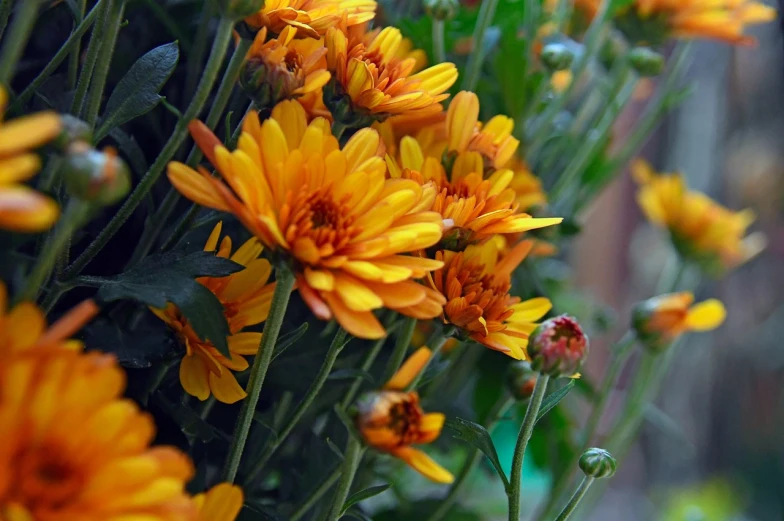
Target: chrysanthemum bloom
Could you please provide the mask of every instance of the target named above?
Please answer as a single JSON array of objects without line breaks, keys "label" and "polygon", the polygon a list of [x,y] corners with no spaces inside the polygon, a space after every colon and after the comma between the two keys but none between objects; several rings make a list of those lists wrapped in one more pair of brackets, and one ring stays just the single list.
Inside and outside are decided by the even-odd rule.
[{"label": "chrysanthemum bloom", "polygon": [[589,341],[576,319],[567,315],[562,315],[547,320],[537,326],[530,336],[528,347],[532,368],[541,373],[556,377],[561,376],[576,376],[589,350]]},{"label": "chrysanthemum bloom", "polygon": [[691,331],[700,332],[713,330],[722,324],[726,316],[726,311],[722,303],[716,299],[710,299],[694,305],[694,295],[689,292],[681,292],[654,297],[638,304],[633,311],[633,325],[640,340],[646,345],[654,349],[659,350],[666,348],[683,333]]},{"label": "chrysanthemum bloom", "polygon": [[367,444],[382,452],[386,452],[401,459],[413,468],[431,480],[441,483],[451,483],[454,479],[452,475],[423,452],[411,445],[432,443],[440,434],[446,417],[440,413],[425,413],[421,408],[417,391],[408,392],[404,391],[423,369],[432,355],[428,348],[422,347],[411,356],[385,386],[383,390],[366,394],[357,401],[356,426]]},{"label": "chrysanthemum bloom", "polygon": [[513,176],[509,186],[515,193],[515,201],[521,211],[527,211],[533,208],[538,207],[546,206],[547,202],[547,195],[543,189],[541,180],[533,174],[523,161],[515,157],[512,161],[510,167],[513,172]]},{"label": "chrysanthemum bloom", "polygon": [[61,127],[60,117],[52,112],[44,112],[19,118],[11,122],[3,123],[2,118],[7,102],[7,92],[0,85],[0,228],[20,232],[39,232],[49,229],[59,216],[59,209],[55,201],[20,183],[37,174],[42,162],[32,150],[50,141],[59,134]]},{"label": "chrysanthemum bloom", "polygon": [[207,492],[198,494],[193,498],[199,511],[199,519],[202,521],[235,521],[243,505],[243,494],[242,490],[239,486],[228,483],[221,483],[211,488]]},{"label": "chrysanthemum bloom", "polygon": [[262,9],[257,14],[247,17],[244,21],[251,27],[257,29],[264,27],[268,28],[273,34],[281,34],[286,27],[291,26],[297,30],[297,37],[319,38],[325,34],[328,28],[333,27],[340,23],[345,23],[348,27],[366,23],[375,17],[376,0],[266,0]]},{"label": "chrysanthemum bloom", "polygon": [[398,58],[403,38],[398,28],[388,27],[380,31],[364,34],[359,31],[350,31],[349,37],[338,28],[330,28],[326,36],[328,69],[333,72],[333,79],[325,89],[325,100],[336,120],[352,127],[368,126],[372,121],[382,121],[388,117],[401,114],[419,114],[436,113],[442,110],[440,103],[450,95],[446,92],[456,81],[458,73],[453,63],[441,63],[413,74],[417,61],[415,57]]},{"label": "chrysanthemum bloom", "polygon": [[515,246],[504,257],[499,257],[497,247],[491,240],[480,246],[469,246],[464,252],[438,251],[435,259],[444,261],[444,267],[432,274],[433,287],[445,296],[447,303],[444,307],[443,321],[457,327],[467,336],[491,349],[499,351],[515,359],[522,360],[529,358],[526,351],[529,335],[537,326],[536,321],[542,318],[551,308],[551,302],[545,298],[536,298],[521,302],[520,298],[511,296],[511,274],[533,248],[533,241],[524,241]]},{"label": "chrysanthemum bloom", "polygon": [[250,365],[243,355],[255,355],[259,349],[262,333],[242,332],[243,328],[261,323],[267,318],[276,283],[267,283],[272,271],[269,261],[259,258],[263,248],[256,238],[250,239],[232,254],[232,240],[226,235],[218,246],[222,225],[220,221],[214,228],[204,247],[204,251],[217,251],[217,257],[228,258],[246,268],[226,277],[203,277],[196,280],[211,291],[222,302],[231,335],[226,339],[231,357],[227,358],[217,350],[210,341],[200,339],[190,324],[175,305],[170,304],[164,309],[151,309],[157,316],[173,329],[186,349],[186,354],[181,362],[179,371],[180,381],[185,391],[203,401],[213,394],[218,401],[225,403],[234,403],[246,397],[246,393],[237,381],[232,371],[243,371]]},{"label": "chrysanthemum bloom", "polygon": [[324,320],[334,318],[352,335],[362,338],[380,338],[386,332],[371,311],[384,307],[398,309],[420,319],[433,318],[441,312],[442,299],[411,279],[424,277],[428,272],[441,266],[440,262],[405,254],[432,246],[441,239],[442,217],[431,210],[436,189],[410,181],[386,178],[386,167],[381,155],[383,148],[376,130],[360,130],[341,149],[326,120],[317,118],[307,125],[304,109],[295,102],[287,101],[278,105],[263,125],[253,112],[246,117],[237,150],[229,153],[206,127],[200,124],[191,125],[192,135],[226,181],[217,180],[202,169],[200,174],[180,163],[169,164],[169,178],[182,194],[201,205],[232,213],[280,259],[294,271],[300,294],[316,316]]},{"label": "chrysanthemum bloom", "polygon": [[330,74],[326,69],[326,49],[321,41],[316,39],[294,39],[297,31],[295,27],[290,25],[285,27],[278,38],[267,40],[267,27],[257,33],[249,51],[239,79],[245,90],[256,103],[258,108],[271,110],[278,102],[287,99],[293,99],[320,92],[321,88],[329,81]]},{"label": "chrysanthemum bloom", "polygon": [[722,206],[701,192],[689,191],[681,174],[657,174],[646,162],[639,160],[633,166],[633,173],[640,186],[636,199],[648,221],[669,231],[674,245],[683,257],[699,262],[707,271],[717,274],[740,265],[760,252],[764,247],[766,242],[762,234],[756,233],[746,236],[746,232],[755,217],[751,210],[734,212]]}]

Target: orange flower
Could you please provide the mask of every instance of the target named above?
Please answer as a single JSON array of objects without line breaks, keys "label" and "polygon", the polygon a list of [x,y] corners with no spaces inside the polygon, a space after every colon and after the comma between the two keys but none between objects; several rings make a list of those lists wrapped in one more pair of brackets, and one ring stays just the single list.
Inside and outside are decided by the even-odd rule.
[{"label": "orange flower", "polygon": [[467,336],[491,349],[499,351],[518,360],[529,359],[526,350],[529,335],[537,326],[536,321],[542,318],[551,308],[551,302],[545,298],[536,298],[522,302],[509,294],[511,287],[511,274],[528,254],[533,246],[533,241],[525,241],[512,248],[507,254],[499,258],[497,245],[489,241],[480,246],[470,246],[464,252],[438,251],[435,259],[444,261],[444,267],[432,274],[433,287],[445,296],[447,303],[444,308],[444,322],[457,326]]},{"label": "orange flower", "polygon": [[356,423],[357,428],[368,445],[399,458],[428,478],[439,483],[451,483],[454,479],[452,475],[423,452],[411,445],[433,443],[440,434],[446,417],[440,413],[424,413],[420,405],[418,392],[412,391],[406,393],[405,389],[424,368],[431,356],[431,351],[423,346],[411,356],[385,386],[383,390],[366,394],[358,399]]},{"label": "orange flower", "polygon": [[2,116],[7,104],[7,93],[0,85],[0,228],[20,232],[39,232],[49,229],[59,217],[59,210],[55,201],[20,183],[35,175],[39,170],[41,165],[40,158],[30,151],[50,141],[59,134],[61,127],[60,119],[54,112],[44,112],[20,118],[9,123],[2,123]]},{"label": "orange flower", "polygon": [[516,157],[513,158],[509,167],[513,172],[513,177],[508,187],[513,190],[516,196],[515,201],[521,211],[527,211],[532,208],[546,206],[547,202],[547,195],[543,189],[541,180],[532,173],[523,161]]},{"label": "orange flower", "polygon": [[[226,277],[203,277],[197,280],[212,292],[222,302],[231,335],[226,339],[231,357],[227,358],[217,350],[211,342],[200,338],[176,306],[170,304],[164,309],[151,309],[155,314],[173,329],[186,349],[186,354],[180,364],[180,381],[185,391],[203,401],[212,394],[221,403],[234,403],[246,397],[246,393],[239,384],[231,371],[244,371],[249,365],[243,355],[255,355],[259,350],[262,334],[254,332],[240,332],[244,327],[258,324],[267,319],[276,283],[267,283],[271,273],[270,263],[265,259],[259,258],[263,248],[255,238],[246,241],[232,256],[232,241],[227,235],[220,243],[217,255],[243,265],[245,269]],[[217,248],[222,226],[220,221],[214,228],[203,251],[213,251]]]},{"label": "orange flower", "polygon": [[296,29],[298,37],[318,38],[326,33],[327,29],[343,22],[348,27],[366,23],[375,17],[376,4],[375,0],[266,0],[263,7],[257,14],[247,17],[244,21],[250,26],[257,29],[265,27],[275,34],[281,34],[286,27],[292,27]]},{"label": "orange flower", "polygon": [[203,124],[191,124],[193,136],[228,184],[213,177],[204,170],[200,174],[180,163],[169,164],[169,178],[178,190],[193,201],[208,207],[232,213],[277,256],[294,270],[300,294],[316,316],[324,320],[335,318],[349,333],[362,338],[380,338],[386,332],[371,311],[384,307],[403,310],[416,318],[433,318],[439,314],[442,300],[411,279],[424,277],[428,272],[441,266],[440,262],[406,255],[434,245],[441,239],[442,216],[430,210],[436,189],[410,181],[386,178],[386,166],[380,155],[383,148],[376,130],[361,129],[341,149],[326,120],[317,118],[308,124],[302,106],[287,100],[272,110],[272,117],[261,123],[254,112],[246,118],[237,151],[228,152]]},{"label": "orange flower", "polygon": [[241,487],[228,483],[220,483],[206,492],[194,496],[194,501],[199,511],[199,518],[203,521],[235,521],[243,505],[243,493]]},{"label": "orange flower", "polygon": [[694,305],[694,295],[689,292],[681,292],[654,297],[637,305],[633,313],[633,325],[641,341],[650,347],[656,349],[665,348],[682,334],[689,331],[701,332],[713,330],[718,327],[725,321],[726,311],[723,304],[718,299],[710,299]]}]

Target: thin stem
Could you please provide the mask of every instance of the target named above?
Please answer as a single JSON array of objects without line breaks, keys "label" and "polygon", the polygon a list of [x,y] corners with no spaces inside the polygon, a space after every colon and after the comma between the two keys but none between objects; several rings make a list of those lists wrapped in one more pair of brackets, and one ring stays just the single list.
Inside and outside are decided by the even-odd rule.
[{"label": "thin stem", "polygon": [[169,15],[165,8],[165,4],[162,5],[158,0],[143,0],[143,2],[152,14],[161,22],[182,47],[189,48],[191,44],[189,34],[181,29],[173,16]]},{"label": "thin stem", "polygon": [[204,2],[200,20],[197,29],[193,45],[188,55],[188,68],[186,74],[185,91],[186,95],[190,95],[194,90],[204,62],[204,55],[207,49],[210,23],[215,13],[214,9],[216,4],[213,2]]},{"label": "thin stem", "polygon": [[268,317],[265,323],[261,344],[253,364],[247,390],[248,395],[244,401],[240,412],[224,470],[224,480],[233,483],[236,477],[262,387],[273,356],[275,347],[288,304],[295,280],[293,273],[285,268],[278,268],[276,272],[276,284]]},{"label": "thin stem", "polygon": [[340,477],[333,498],[331,506],[324,518],[324,521],[337,521],[340,515],[351,488],[362,454],[362,444],[354,437],[349,435],[343,463],[340,469]]},{"label": "thin stem", "polygon": [[[387,336],[377,340],[369,350],[360,368],[361,371],[368,372],[377,358],[386,342],[388,336],[397,326],[399,322],[387,329]],[[346,410],[354,401],[361,387],[363,380],[363,376],[358,376],[354,380],[341,401],[340,406],[342,410]]]},{"label": "thin stem", "polygon": [[445,38],[445,23],[443,20],[432,18],[432,28],[433,52],[434,58],[436,63],[442,63],[446,61]]},{"label": "thin stem", "polygon": [[462,87],[463,90],[473,91],[478,83],[481,71],[481,67],[483,62],[483,44],[486,31],[491,24],[495,14],[498,4],[498,0],[483,0],[480,9],[476,25],[472,36],[473,50],[469,57],[466,67],[465,76]]},{"label": "thin stem", "polygon": [[522,484],[522,472],[526,448],[531,437],[550,377],[546,375],[538,375],[534,390],[529,402],[523,422],[520,429],[513,458],[509,489],[507,493],[509,505],[509,521],[518,521],[520,517],[521,488]]},{"label": "thin stem", "polygon": [[386,382],[390,380],[394,374],[398,371],[404,360],[411,343],[412,338],[417,324],[417,320],[410,317],[405,317],[402,322],[398,336],[397,336],[394,348],[386,369],[382,378],[382,382]]},{"label": "thin stem", "polygon": [[202,420],[206,420],[214,407],[217,401],[214,395],[210,395],[208,399],[204,403],[200,412],[200,416]]},{"label": "thin stem", "polygon": [[595,478],[589,476],[585,476],[570,500],[556,519],[556,521],[566,521],[574,511],[588,490],[595,480]]},{"label": "thin stem", "polygon": [[37,75],[17,98],[17,103],[24,103],[30,99],[34,93],[51,75],[59,66],[69,54],[73,51],[72,56],[79,57],[81,40],[84,35],[87,31],[94,23],[102,6],[108,0],[99,0],[79,25],[75,27],[73,31],[54,56],[47,64],[41,72]]},{"label": "thin stem", "polygon": [[94,129],[103,96],[115,46],[121,25],[126,0],[113,0],[110,14],[101,39],[101,45],[90,86],[89,94],[86,102],[84,119],[90,127]]},{"label": "thin stem", "polygon": [[77,117],[81,115],[84,105],[87,92],[91,82],[94,69],[99,55],[103,33],[109,18],[111,11],[113,0],[102,0],[99,5],[98,19],[92,29],[81,73],[80,73],[71,107],[71,114]]},{"label": "thin stem", "polygon": [[443,327],[437,326],[436,330],[431,335],[428,339],[425,345],[430,349],[432,353],[430,357],[413,380],[409,384],[405,390],[409,391],[417,389],[428,368],[436,357],[437,357],[448,338],[450,338],[452,333],[450,325],[447,332]]},{"label": "thin stem", "polygon": [[0,53],[0,85],[9,85],[18,62],[25,48],[35,23],[39,8],[43,4],[43,0],[27,0],[23,2],[17,2],[17,10],[12,25],[11,30],[4,44]]},{"label": "thin stem", "polygon": [[12,10],[14,0],[0,0],[0,39],[1,39],[7,27],[9,18]]},{"label": "thin stem", "polygon": [[[74,47],[73,52],[70,52],[67,75],[67,83],[69,91],[75,89],[78,75],[78,69],[80,56],[81,39],[78,39]],[[77,5],[79,10],[79,15],[81,19],[74,25],[74,32],[84,19],[86,8],[86,0],[79,0]]]},{"label": "thin stem", "polygon": [[211,54],[196,92],[188,108],[164,147],[153,164],[122,206],[111,220],[95,239],[64,273],[64,278],[71,278],[79,274],[86,266],[106,245],[132,214],[158,180],[168,163],[174,156],[177,150],[187,137],[188,133],[187,124],[200,113],[216,80],[232,36],[233,22],[227,18],[222,18],[215,37]]},{"label": "thin stem", "polygon": [[335,483],[340,477],[342,469],[342,465],[339,465],[321,485],[306,499],[304,503],[297,508],[290,516],[290,521],[299,521],[321,498]]},{"label": "thin stem", "polygon": [[302,400],[284,428],[279,433],[272,442],[267,445],[250,472],[244,480],[246,486],[254,481],[272,456],[292,432],[322,389],[340,353],[347,343],[346,338],[348,333],[342,328],[338,328],[319,371]]}]

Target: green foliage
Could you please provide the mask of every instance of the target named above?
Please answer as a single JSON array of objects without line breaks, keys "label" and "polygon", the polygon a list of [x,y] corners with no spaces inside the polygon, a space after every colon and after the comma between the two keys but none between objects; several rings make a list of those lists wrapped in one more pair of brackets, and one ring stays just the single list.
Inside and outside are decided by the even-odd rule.
[{"label": "green foliage", "polygon": [[505,487],[509,488],[509,483],[500,461],[494,444],[488,432],[483,426],[470,421],[459,418],[448,418],[445,423],[446,427],[454,431],[453,437],[466,443],[481,451],[490,461],[497,473],[504,483]]},{"label": "green foliage", "polygon": [[383,484],[385,485],[374,486],[361,490],[355,493],[348,498],[345,503],[342,510],[344,514],[354,505],[364,500],[380,494],[391,488],[389,484]]}]

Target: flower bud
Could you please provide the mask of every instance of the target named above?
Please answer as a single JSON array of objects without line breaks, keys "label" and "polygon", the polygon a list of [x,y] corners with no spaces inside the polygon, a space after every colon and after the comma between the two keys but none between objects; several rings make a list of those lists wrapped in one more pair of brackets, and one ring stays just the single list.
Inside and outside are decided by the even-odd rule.
[{"label": "flower bud", "polygon": [[106,147],[103,151],[99,151],[82,142],[71,145],[66,158],[65,173],[64,177],[69,194],[83,200],[106,206],[114,204],[128,193],[130,186],[130,176],[129,171],[124,161],[117,157],[116,151],[110,147]]},{"label": "flower bud", "polygon": [[579,460],[579,466],[585,475],[597,479],[608,478],[614,475],[617,465],[615,458],[606,450],[599,448],[588,448],[581,456]]},{"label": "flower bud", "polygon": [[629,61],[632,66],[641,76],[646,77],[656,76],[660,74],[664,68],[665,63],[664,58],[661,54],[654,51],[646,47],[636,47],[629,52],[628,57]]},{"label": "flower bud", "polygon": [[617,32],[613,31],[604,41],[599,53],[598,58],[602,64],[608,71],[612,69],[618,59],[623,57],[626,53],[628,48],[628,44],[625,38]]},{"label": "flower bud", "polygon": [[258,108],[272,108],[281,101],[296,97],[292,92],[304,84],[304,77],[289,71],[287,67],[268,64],[262,58],[250,57],[242,67],[239,80],[243,88],[249,97],[253,100]]},{"label": "flower bud", "polygon": [[76,142],[90,142],[92,139],[92,133],[88,124],[80,119],[70,114],[60,114],[61,130],[60,134],[55,139],[54,144],[60,151],[67,151],[70,146]]},{"label": "flower bud", "polygon": [[559,43],[550,43],[543,48],[540,55],[541,62],[551,71],[558,71],[568,69],[571,65],[574,58],[574,54],[566,45]]},{"label": "flower bud", "polygon": [[562,315],[542,322],[532,333],[529,338],[528,351],[533,369],[541,373],[556,377],[561,376],[570,376],[578,372],[588,352],[589,346],[588,339],[576,319],[567,315]]},{"label": "flower bud", "polygon": [[539,375],[536,371],[533,370],[530,363],[526,361],[516,361],[510,365],[507,375],[507,386],[511,394],[518,400],[524,400],[529,398],[533,393],[534,388]]},{"label": "flower bud", "polygon": [[259,12],[264,6],[266,0],[217,0],[217,3],[222,15],[233,20],[238,21]]},{"label": "flower bud", "polygon": [[456,0],[424,0],[423,4],[426,13],[434,19],[443,21],[452,19],[456,16],[459,6],[459,2]]}]

